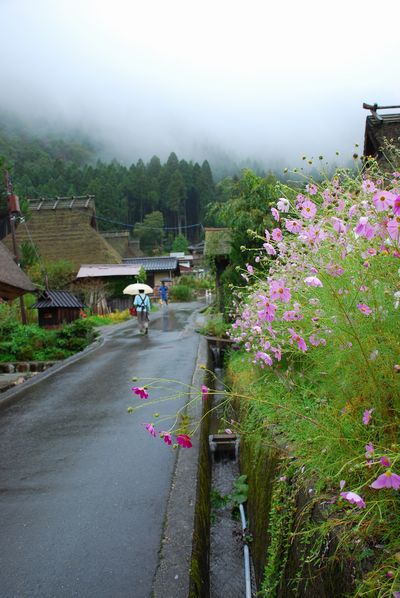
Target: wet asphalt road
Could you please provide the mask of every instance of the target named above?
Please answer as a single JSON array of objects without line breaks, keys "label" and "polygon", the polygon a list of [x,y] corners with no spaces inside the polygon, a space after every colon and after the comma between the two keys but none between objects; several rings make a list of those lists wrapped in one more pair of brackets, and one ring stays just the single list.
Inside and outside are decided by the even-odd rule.
[{"label": "wet asphalt road", "polygon": [[[148,338],[138,335],[136,322],[131,321],[107,330],[103,345],[66,368],[26,389],[20,388],[24,398],[0,412],[0,598],[66,597],[99,598],[146,598],[150,596],[157,563],[164,516],[176,454],[159,439],[152,438],[141,423],[153,420],[152,414],[157,410],[172,413],[183,398],[156,408],[149,406],[131,415],[127,415],[127,407],[133,404],[131,389],[133,375],[174,378],[190,384],[197,354],[198,336],[194,331],[193,310],[201,304],[180,304],[152,317]],[[161,389],[151,394],[163,397]]]}]

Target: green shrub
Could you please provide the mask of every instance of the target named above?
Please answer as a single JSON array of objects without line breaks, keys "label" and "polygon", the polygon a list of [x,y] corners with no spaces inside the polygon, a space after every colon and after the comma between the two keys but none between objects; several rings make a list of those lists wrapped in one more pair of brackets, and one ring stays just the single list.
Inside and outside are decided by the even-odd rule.
[{"label": "green shrub", "polygon": [[193,293],[191,288],[187,286],[182,284],[171,286],[169,294],[171,300],[180,301],[191,301],[193,298]]}]

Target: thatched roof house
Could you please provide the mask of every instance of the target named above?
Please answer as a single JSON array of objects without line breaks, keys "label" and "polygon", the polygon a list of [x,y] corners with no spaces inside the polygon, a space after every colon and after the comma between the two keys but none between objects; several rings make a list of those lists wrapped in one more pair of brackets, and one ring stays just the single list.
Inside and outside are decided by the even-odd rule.
[{"label": "thatched roof house", "polygon": [[366,120],[364,144],[364,156],[369,156],[374,157],[380,161],[384,160],[382,149],[385,138],[389,140],[393,140],[394,145],[400,148],[400,112],[385,114],[378,113],[377,110],[390,109],[400,109],[400,106],[383,106],[364,104],[363,107],[371,111],[371,115],[367,116]]},{"label": "thatched roof house", "polygon": [[[97,230],[95,214],[95,205],[93,195],[75,198],[35,199],[29,199],[30,218],[25,222],[19,224],[16,233],[18,246],[23,242],[32,243],[36,246],[43,261],[50,262],[64,259],[72,262],[77,271],[82,263],[104,263],[113,264],[120,263],[122,259],[118,252],[107,242]],[[7,247],[12,248],[12,240],[9,234],[3,241]]]},{"label": "thatched roof house", "polygon": [[31,281],[15,262],[13,256],[4,245],[0,241],[0,298],[7,301],[12,300],[28,292],[34,292],[36,288]]}]

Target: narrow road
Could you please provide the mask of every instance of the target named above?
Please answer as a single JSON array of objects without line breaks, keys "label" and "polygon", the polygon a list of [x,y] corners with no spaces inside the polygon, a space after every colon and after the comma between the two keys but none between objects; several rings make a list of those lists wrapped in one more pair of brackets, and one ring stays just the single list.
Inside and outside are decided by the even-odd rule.
[{"label": "narrow road", "polygon": [[[197,355],[198,336],[195,332],[195,314],[201,303],[173,305],[151,318],[149,337],[139,337],[136,322],[131,321],[107,330],[103,344],[71,365],[25,389],[21,387],[22,398],[0,412],[0,597],[5,598],[56,598],[60,597],[103,598],[148,598],[151,594],[153,579],[157,565],[164,516],[176,454],[159,439],[152,438],[141,423],[154,420],[153,413],[162,408],[147,406],[131,415],[127,415],[127,407],[140,401],[132,398],[132,376],[150,376],[175,379],[190,384]],[[174,412],[184,399],[175,399],[174,403],[163,403],[162,411]],[[164,392],[160,389],[151,395],[162,397]]]}]

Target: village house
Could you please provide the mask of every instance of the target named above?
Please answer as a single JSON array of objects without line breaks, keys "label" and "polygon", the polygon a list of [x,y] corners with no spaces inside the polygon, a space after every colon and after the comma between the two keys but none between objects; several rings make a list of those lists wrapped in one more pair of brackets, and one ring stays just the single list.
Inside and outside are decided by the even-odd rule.
[{"label": "village house", "polygon": [[1,241],[0,243],[0,299],[7,302],[12,301],[26,293],[33,292],[37,289],[28,277],[15,262],[13,256]]},{"label": "village house", "polygon": [[[19,223],[16,232],[16,240],[19,248],[23,242],[32,244],[36,247],[41,258],[45,262],[54,262],[60,260],[69,260],[77,271],[83,263],[104,264],[116,264],[121,263],[122,257],[97,230],[94,196],[90,196],[48,199],[28,199],[29,215],[26,221]],[[4,244],[10,249],[12,248],[12,239],[10,234],[3,239]]]}]

